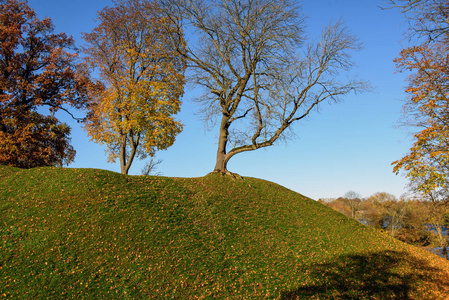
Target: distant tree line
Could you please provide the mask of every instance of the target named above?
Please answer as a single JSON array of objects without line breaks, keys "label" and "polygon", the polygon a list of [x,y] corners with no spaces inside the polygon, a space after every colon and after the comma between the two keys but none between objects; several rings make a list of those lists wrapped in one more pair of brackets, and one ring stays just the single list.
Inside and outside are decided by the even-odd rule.
[{"label": "distant tree line", "polygon": [[434,248],[438,247],[442,247],[444,256],[448,257],[447,252],[445,250],[449,245],[447,233],[445,233],[445,229],[449,224],[449,208],[446,202],[434,201],[430,201],[423,198],[415,198],[412,196],[402,196],[398,200],[394,195],[383,192],[376,193],[364,199],[357,193],[350,191],[343,196],[338,198],[318,199],[319,202],[354,219],[355,219],[372,228],[384,231],[393,237],[407,243],[418,246]]}]

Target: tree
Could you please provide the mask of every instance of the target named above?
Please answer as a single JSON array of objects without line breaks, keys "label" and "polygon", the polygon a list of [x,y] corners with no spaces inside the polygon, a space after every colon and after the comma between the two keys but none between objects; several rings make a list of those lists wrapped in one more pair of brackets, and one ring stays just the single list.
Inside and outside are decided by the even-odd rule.
[{"label": "tree", "polygon": [[443,254],[448,257],[447,253],[448,239],[442,232],[443,220],[442,210],[447,204],[449,193],[448,187],[449,179],[449,100],[448,95],[449,71],[448,67],[449,59],[449,3],[444,0],[390,0],[393,5],[401,8],[410,22],[410,36],[418,36],[418,46],[411,47],[403,50],[396,61],[399,72],[405,70],[413,72],[409,78],[409,85],[406,90],[409,96],[404,107],[404,122],[421,130],[414,134],[415,141],[408,154],[398,161],[393,162],[394,170],[397,174],[401,171],[410,179],[410,189],[416,193],[415,197],[427,200],[430,204],[428,221],[435,230],[438,242],[443,250]]},{"label": "tree", "polygon": [[403,195],[400,200],[407,206],[407,213],[403,221],[403,229],[399,232],[398,239],[407,243],[412,244],[423,246],[427,246],[430,244],[430,240],[431,234],[428,230],[427,221],[428,221],[429,211],[427,207],[427,201],[406,198]]},{"label": "tree", "polygon": [[311,43],[305,46],[304,21],[299,11],[296,1],[286,0],[263,1],[259,0],[217,0],[165,1],[161,0],[168,9],[168,15],[181,26],[186,26],[198,35],[198,46],[178,49],[179,53],[185,57],[192,72],[192,82],[204,89],[204,94],[198,99],[203,105],[206,119],[213,122],[219,117],[219,131],[217,157],[214,171],[228,175],[227,165],[230,159],[237,154],[273,145],[278,139],[289,138],[288,130],[292,124],[304,119],[324,101],[338,101],[345,94],[366,90],[367,84],[356,79],[345,79],[341,74],[347,72],[352,65],[350,58],[351,51],[360,49],[360,45],[355,37],[339,22],[327,27],[316,44]]},{"label": "tree", "polygon": [[73,159],[75,155],[75,151],[69,143],[70,128],[65,124],[60,124],[55,117],[49,116],[44,116],[32,111],[23,115],[19,118],[9,115],[3,117],[2,124],[6,130],[0,132],[0,164],[13,166],[23,168],[30,168],[40,166],[61,166],[65,164],[69,164]]},{"label": "tree", "polygon": [[39,166],[47,166],[69,164],[74,158],[75,152],[69,143],[70,128],[65,124],[61,123],[53,116],[44,116],[36,111],[41,107],[48,107],[51,113],[61,110],[65,111],[75,118],[67,109],[67,105],[78,109],[85,108],[88,97],[87,88],[93,84],[77,66],[77,56],[74,52],[74,40],[62,33],[53,35],[53,25],[49,18],[39,20],[33,10],[24,2],[16,0],[0,0],[0,164],[28,168]]},{"label": "tree", "polygon": [[397,61],[400,68],[415,71],[410,77],[410,83],[406,92],[411,94],[404,107],[405,124],[416,126],[422,130],[414,135],[415,141],[409,153],[400,160],[393,162],[395,172],[404,171],[406,175],[412,182],[412,186],[417,191],[425,194],[439,190],[440,198],[447,197],[449,150],[449,100],[447,96],[449,91],[447,86],[449,78],[449,71],[448,66],[449,58],[446,46],[440,44],[432,46],[422,46],[404,50]]},{"label": "tree", "polygon": [[430,43],[443,40],[448,38],[449,28],[449,3],[445,0],[388,0],[391,7],[399,8],[404,14],[409,22],[409,30],[407,35],[410,37],[417,37],[422,39],[426,43]]},{"label": "tree", "polygon": [[156,172],[157,167],[162,163],[162,159],[156,160],[153,158],[151,158],[144,166],[141,171],[141,175],[148,175],[161,176],[161,174],[160,172]]},{"label": "tree", "polygon": [[394,197],[389,197],[380,202],[378,207],[382,217],[382,223],[383,221],[382,227],[386,229],[392,237],[397,237],[399,231],[403,228],[406,217],[408,213],[408,207],[407,203],[403,201],[399,201]]},{"label": "tree", "polygon": [[417,199],[422,200],[422,202],[426,204],[426,218],[425,220],[427,228],[434,236],[438,245],[442,248],[443,255],[449,259],[447,248],[449,245],[448,236],[444,232],[444,228],[448,225],[446,216],[449,211],[449,202],[447,196],[447,192],[446,188],[432,188],[428,187],[428,179],[425,177],[416,176],[410,183],[410,189],[416,192],[414,196]]},{"label": "tree", "polygon": [[358,210],[361,201],[361,197],[362,198],[360,194],[354,191],[349,191],[342,197],[348,202],[351,215],[350,214],[351,218],[355,219],[357,210]]},{"label": "tree", "polygon": [[349,217],[351,217],[351,211],[349,206],[347,200],[341,197],[340,197],[336,199],[335,198],[325,199],[327,200],[323,201],[325,205]]},{"label": "tree", "polygon": [[449,203],[446,201],[439,201],[433,197],[432,193],[426,194],[428,200],[429,213],[427,222],[430,227],[430,231],[433,233],[436,238],[438,244],[442,249],[442,253],[445,258],[449,259],[449,255],[447,249],[449,245],[448,234],[443,232],[445,227],[447,230],[446,215],[448,212],[448,207]]},{"label": "tree", "polygon": [[148,1],[134,0],[117,0],[114,7],[105,8],[98,13],[99,25],[90,33],[84,35],[84,39],[89,45],[84,49],[87,64],[97,70],[106,87],[91,104],[91,108],[85,127],[90,137],[97,142],[106,144],[110,162],[120,158],[121,173],[127,174],[135,156],[143,159],[148,155],[153,156],[155,151],[167,148],[173,144],[176,136],[182,129],[181,123],[172,118],[180,109],[184,83],[185,61],[172,47],[174,39],[177,48],[182,49],[184,44],[182,32],[175,32],[177,28],[169,19],[162,16],[157,5]]},{"label": "tree", "polygon": [[384,206],[389,203],[397,202],[397,198],[393,195],[385,192],[377,192],[366,199],[361,205],[366,212],[365,212],[364,216],[366,223],[372,227],[377,228],[385,228],[385,211]]},{"label": "tree", "polygon": [[447,29],[449,25],[447,17],[449,6],[445,1],[416,1],[415,6],[410,6],[414,13],[413,18],[417,20],[425,19],[424,25],[412,28],[414,32],[422,33],[427,32],[427,36],[424,44],[404,49],[396,60],[398,71],[412,71],[409,80],[409,85],[406,90],[409,96],[404,106],[404,125],[417,127],[420,131],[414,134],[415,141],[408,154],[400,160],[393,162],[395,173],[403,171],[411,181],[411,186],[416,192],[426,195],[430,193],[442,200],[447,198],[448,169],[449,153],[449,102],[448,96],[449,68]]},{"label": "tree", "polygon": [[363,221],[364,224],[376,229],[381,229],[383,224],[382,220],[382,216],[380,211],[379,208],[379,203],[376,196],[376,195],[380,193],[377,193],[363,200],[360,204],[360,209],[362,213],[362,217]]}]

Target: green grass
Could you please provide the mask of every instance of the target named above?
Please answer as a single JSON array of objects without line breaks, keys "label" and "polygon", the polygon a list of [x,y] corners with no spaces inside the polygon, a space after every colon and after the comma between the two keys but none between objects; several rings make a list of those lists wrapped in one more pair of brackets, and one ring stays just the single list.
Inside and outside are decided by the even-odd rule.
[{"label": "green grass", "polygon": [[383,234],[370,229],[312,200],[273,183],[253,178],[238,180],[213,174],[200,178],[171,178],[144,176],[126,176],[108,171],[91,169],[40,168],[24,170],[0,166],[0,298],[20,299],[227,299],[444,299],[449,293],[449,262],[417,248],[399,242]]}]

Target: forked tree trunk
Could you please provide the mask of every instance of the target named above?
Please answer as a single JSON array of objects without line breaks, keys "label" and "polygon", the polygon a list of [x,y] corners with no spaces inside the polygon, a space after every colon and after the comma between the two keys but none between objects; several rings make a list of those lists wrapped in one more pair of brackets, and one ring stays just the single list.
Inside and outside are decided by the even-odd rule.
[{"label": "forked tree trunk", "polygon": [[131,165],[135,156],[137,147],[139,142],[139,138],[137,138],[135,142],[134,140],[131,132],[131,138],[130,143],[131,149],[129,157],[127,157],[126,153],[127,139],[127,135],[123,135],[121,136],[120,145],[120,152],[119,156],[120,160],[121,174],[123,174],[127,175],[129,171]]}]

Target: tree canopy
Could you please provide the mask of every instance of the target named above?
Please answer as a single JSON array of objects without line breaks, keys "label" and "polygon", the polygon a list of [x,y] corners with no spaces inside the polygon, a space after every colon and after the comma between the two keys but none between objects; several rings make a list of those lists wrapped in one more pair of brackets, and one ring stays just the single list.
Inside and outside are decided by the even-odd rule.
[{"label": "tree canopy", "polygon": [[74,51],[74,40],[63,33],[53,34],[53,26],[49,17],[39,21],[34,11],[25,2],[16,0],[0,0],[0,164],[27,168],[39,166],[47,166],[67,164],[74,160],[75,151],[69,144],[70,128],[65,124],[61,123],[53,116],[45,116],[36,110],[41,107],[48,107],[51,114],[62,109],[74,117],[72,113],[68,111],[68,106],[79,109],[84,108],[88,98],[87,87],[93,83],[77,67],[77,55]]},{"label": "tree canopy", "polygon": [[88,44],[84,50],[87,64],[98,72],[106,88],[96,93],[95,100],[90,103],[90,110],[85,126],[88,134],[94,141],[107,145],[110,162],[120,158],[121,172],[126,175],[135,157],[144,158],[148,155],[153,156],[156,151],[171,146],[182,129],[182,124],[173,117],[180,109],[183,92],[185,63],[171,43],[175,40],[176,47],[182,49],[184,45],[183,35],[170,19],[163,17],[157,4],[149,1],[131,0],[115,1],[115,7],[106,7],[98,13],[99,25],[90,33],[84,34],[84,39]]}]

